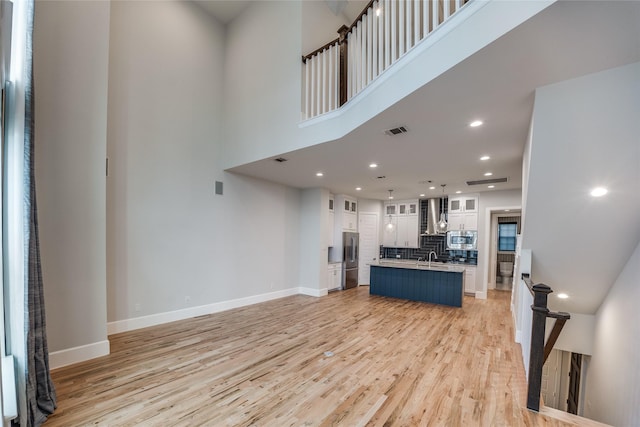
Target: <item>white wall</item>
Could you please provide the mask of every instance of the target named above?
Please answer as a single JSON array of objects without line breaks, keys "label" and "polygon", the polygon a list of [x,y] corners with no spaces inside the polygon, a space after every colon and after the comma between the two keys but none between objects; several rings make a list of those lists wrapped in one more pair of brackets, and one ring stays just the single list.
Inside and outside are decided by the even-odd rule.
[{"label": "white wall", "polygon": [[[640,194],[637,189],[640,178],[640,146],[638,140],[640,126],[640,62],[543,87],[537,89],[533,117],[531,153],[522,247],[533,251],[533,280],[547,284],[556,292],[565,292],[574,297],[563,301],[550,297],[552,310],[594,314],[640,238],[640,222],[637,215],[640,210]],[[610,192],[603,198],[594,198],[589,195],[591,188],[602,185],[608,187]]]},{"label": "white wall", "polygon": [[[585,355],[592,355],[593,349],[593,344],[595,320],[595,316],[586,314],[574,313],[569,313],[571,317],[565,324],[559,337],[554,346],[554,349],[578,353]],[[550,335],[555,319],[547,318],[545,331],[546,333],[545,340]]]},{"label": "white wall", "polygon": [[45,293],[49,350],[53,352],[85,345],[97,344],[100,350],[108,352],[106,320],[105,235],[106,229],[105,206],[105,159],[106,153],[109,28],[109,2],[86,2],[49,1],[36,3],[35,15],[34,56],[36,120],[35,138],[37,196],[39,212],[41,252]]},{"label": "white wall", "polygon": [[343,14],[336,16],[324,1],[301,1],[301,55],[306,55],[338,37],[338,30],[343,24],[348,26],[352,23],[345,18]]},{"label": "white wall", "polygon": [[[128,319],[179,311],[195,307],[260,295],[275,295],[282,290],[298,288],[300,195],[298,190],[222,171],[220,156],[233,141],[223,139],[225,98],[225,82],[234,82],[234,74],[225,74],[224,61],[226,51],[224,29],[192,2],[112,2],[109,95],[108,146],[111,168],[108,184],[108,322],[122,322]],[[247,116],[257,120],[260,111],[233,112],[245,123]],[[224,195],[214,195],[214,180],[224,182]],[[242,54],[261,52],[247,47]],[[268,144],[273,135],[265,135],[263,143]]]},{"label": "white wall", "polygon": [[301,93],[301,1],[256,1],[227,27],[224,63],[225,69],[225,120],[227,127],[225,146],[225,167],[265,158],[295,148],[299,136],[297,126],[300,119]]},{"label": "white wall", "polygon": [[599,421],[618,426],[631,426],[640,424],[640,366],[640,339],[640,312],[637,305],[640,300],[640,244],[638,244],[619,275],[596,314],[595,341],[593,354],[587,375],[585,401],[585,416]]},{"label": "white wall", "polygon": [[480,193],[478,205],[478,262],[476,272],[476,296],[486,299],[488,271],[485,264],[490,261],[490,223],[491,217],[490,210],[500,208],[519,208],[521,203],[521,190],[507,190],[503,191],[493,191]]},{"label": "white wall", "polygon": [[300,277],[299,282],[303,292],[315,296],[326,295],[328,279],[327,261],[328,257],[328,242],[329,212],[328,208],[329,193],[328,189],[314,188],[301,191],[300,224],[300,255],[299,267]]}]

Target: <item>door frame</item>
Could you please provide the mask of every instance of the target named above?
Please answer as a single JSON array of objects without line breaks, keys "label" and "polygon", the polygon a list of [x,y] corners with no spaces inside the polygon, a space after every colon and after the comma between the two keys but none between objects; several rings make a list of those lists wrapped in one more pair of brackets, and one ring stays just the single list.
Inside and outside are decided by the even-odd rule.
[{"label": "door frame", "polygon": [[[482,299],[486,299],[488,290],[490,265],[491,259],[491,236],[492,230],[491,226],[493,214],[505,213],[504,210],[508,209],[512,211],[519,211],[518,213],[522,216],[522,207],[520,206],[508,205],[510,206],[503,206],[487,207],[485,211],[484,220],[484,224],[479,224],[479,229],[482,225],[483,229],[479,230],[479,239],[482,239],[483,243],[484,261],[483,259],[482,268],[484,269],[482,277],[482,288],[480,291],[476,291],[476,298]],[[496,234],[497,232],[497,225],[496,227]],[[515,214],[515,212],[510,213]]]},{"label": "door frame", "polygon": [[[376,247],[379,248],[380,244],[380,232],[379,213],[375,212],[360,212],[358,219],[358,228],[360,236],[359,238],[360,254],[358,262],[359,262],[359,277],[362,277],[361,271],[362,273],[366,267],[363,261],[362,252],[362,238],[363,234],[360,225],[360,221],[363,216],[369,216],[375,218],[375,228],[374,226],[375,233],[375,237]],[[363,282],[359,279],[359,285]],[[379,255],[374,258],[378,258]]]}]

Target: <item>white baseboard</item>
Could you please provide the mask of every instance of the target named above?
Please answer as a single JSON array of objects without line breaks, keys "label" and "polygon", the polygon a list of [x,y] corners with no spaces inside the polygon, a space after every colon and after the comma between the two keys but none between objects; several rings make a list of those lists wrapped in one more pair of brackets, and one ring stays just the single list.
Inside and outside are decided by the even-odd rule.
[{"label": "white baseboard", "polygon": [[515,333],[515,342],[517,343],[521,343],[522,341],[522,332],[520,330],[516,330]]},{"label": "white baseboard", "polygon": [[[219,312],[299,294],[317,297],[327,296],[328,292],[327,288],[319,289],[304,287],[297,287],[263,294],[194,307],[168,312],[107,323],[107,335],[130,331],[171,322]],[[99,342],[49,353],[50,368],[54,369],[110,354],[109,340]]]},{"label": "white baseboard", "polygon": [[324,296],[328,294],[327,289],[317,289],[302,287],[298,287],[247,297],[225,301],[168,312],[111,322],[107,323],[107,331],[108,335],[125,332],[166,323],[224,311],[294,295],[300,294],[318,297]]},{"label": "white baseboard", "polygon": [[161,313],[118,321],[107,323],[107,329],[108,335],[119,333],[186,319],[219,312],[280,298],[293,295],[300,293],[297,287],[284,290],[263,294],[194,307],[168,312]]},{"label": "white baseboard", "polygon": [[98,342],[49,353],[49,360],[50,368],[54,369],[77,363],[98,357],[105,356],[110,354],[110,345],[108,340]]},{"label": "white baseboard", "polygon": [[517,329],[517,322],[515,310],[515,306],[516,305],[512,304],[510,306],[511,310],[513,325],[514,325],[515,337],[515,342],[517,343],[521,343],[522,337],[522,331]]},{"label": "white baseboard", "polygon": [[316,297],[320,297],[328,295],[328,288],[317,289],[304,287],[299,287],[298,289],[298,293],[304,295],[306,295]]},{"label": "white baseboard", "polygon": [[487,292],[485,291],[476,291],[475,296],[476,299],[487,299]]}]

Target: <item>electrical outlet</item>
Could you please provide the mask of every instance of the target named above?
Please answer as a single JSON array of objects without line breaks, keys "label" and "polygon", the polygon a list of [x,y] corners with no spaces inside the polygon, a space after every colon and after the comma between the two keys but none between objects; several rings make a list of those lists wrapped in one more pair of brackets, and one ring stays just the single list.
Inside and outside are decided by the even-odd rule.
[{"label": "electrical outlet", "polygon": [[134,309],[135,307],[135,311],[138,312],[140,311],[141,307],[142,306],[138,303],[136,303]]}]

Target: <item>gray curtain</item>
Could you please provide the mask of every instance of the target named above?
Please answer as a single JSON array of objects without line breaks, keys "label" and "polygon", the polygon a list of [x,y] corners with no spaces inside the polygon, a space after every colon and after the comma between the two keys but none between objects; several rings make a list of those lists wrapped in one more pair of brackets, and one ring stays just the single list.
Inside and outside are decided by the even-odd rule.
[{"label": "gray curtain", "polygon": [[56,393],[50,376],[46,332],[43,284],[39,245],[35,183],[34,154],[34,95],[33,72],[33,42],[34,0],[28,0],[28,7],[26,50],[25,103],[24,180],[25,198],[25,239],[27,259],[27,274],[25,286],[25,321],[26,353],[25,371],[27,414],[20,414],[19,421],[21,426],[40,426],[56,408]]}]

